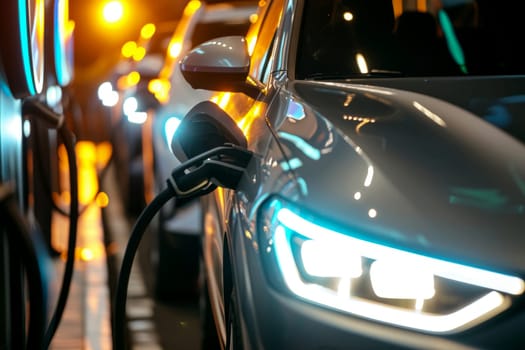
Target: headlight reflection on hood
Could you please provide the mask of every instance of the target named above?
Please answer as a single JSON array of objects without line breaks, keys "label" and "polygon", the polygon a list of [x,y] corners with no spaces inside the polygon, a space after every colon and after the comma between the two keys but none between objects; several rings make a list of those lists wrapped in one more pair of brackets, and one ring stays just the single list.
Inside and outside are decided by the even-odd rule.
[{"label": "headlight reflection on hood", "polygon": [[263,244],[266,248],[269,271],[277,271],[287,289],[297,296],[314,303],[368,319],[433,333],[454,333],[471,327],[501,312],[510,306],[513,296],[522,294],[525,289],[524,281],[520,278],[417,254],[357,238],[325,227],[304,218],[281,200],[273,200],[264,210],[261,230],[266,234]]}]

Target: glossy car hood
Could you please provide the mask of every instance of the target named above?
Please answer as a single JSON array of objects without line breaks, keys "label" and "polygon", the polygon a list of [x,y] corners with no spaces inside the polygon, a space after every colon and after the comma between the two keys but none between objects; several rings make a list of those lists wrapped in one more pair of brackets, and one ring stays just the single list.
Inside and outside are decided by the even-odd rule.
[{"label": "glossy car hood", "polygon": [[525,143],[525,116],[522,112],[525,108],[525,95],[523,87],[525,86],[525,76],[481,76],[447,77],[417,78],[389,79],[367,79],[365,83],[383,87],[388,87],[421,93],[441,99],[466,109],[486,120]]},{"label": "glossy car hood", "polygon": [[285,118],[274,123],[288,161],[285,170],[292,171],[297,179],[297,195],[288,196],[322,218],[377,241],[438,256],[521,273],[525,271],[523,252],[525,245],[525,146],[467,111],[442,100],[408,91],[353,84],[305,82],[292,84],[280,99]]}]

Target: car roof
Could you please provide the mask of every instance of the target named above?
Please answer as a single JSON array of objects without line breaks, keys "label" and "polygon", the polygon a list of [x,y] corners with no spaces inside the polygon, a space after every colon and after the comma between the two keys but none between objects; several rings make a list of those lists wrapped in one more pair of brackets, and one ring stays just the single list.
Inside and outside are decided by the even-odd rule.
[{"label": "car roof", "polygon": [[224,20],[233,21],[243,21],[251,15],[257,11],[257,1],[232,1],[234,2],[207,3],[205,6],[205,11],[200,21],[205,23],[207,22],[226,21]]}]

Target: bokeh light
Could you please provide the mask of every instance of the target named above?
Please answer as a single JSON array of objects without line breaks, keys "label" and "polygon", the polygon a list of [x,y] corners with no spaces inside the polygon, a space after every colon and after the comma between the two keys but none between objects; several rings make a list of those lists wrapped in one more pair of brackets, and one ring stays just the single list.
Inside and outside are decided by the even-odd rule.
[{"label": "bokeh light", "polygon": [[113,1],[111,1],[105,4],[103,8],[103,17],[106,22],[111,23],[115,23],[121,20],[123,16],[124,11],[123,6],[121,2],[117,0]]}]

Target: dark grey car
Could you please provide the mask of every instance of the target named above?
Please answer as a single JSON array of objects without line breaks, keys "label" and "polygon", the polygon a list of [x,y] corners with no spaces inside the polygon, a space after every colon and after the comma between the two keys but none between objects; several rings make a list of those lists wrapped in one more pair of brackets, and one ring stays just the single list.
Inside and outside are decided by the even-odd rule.
[{"label": "dark grey car", "polygon": [[444,7],[434,8],[427,2],[424,9],[411,7],[409,1],[309,0],[271,0],[262,2],[258,18],[245,37],[226,37],[207,42],[192,50],[179,64],[184,76],[194,88],[218,91],[211,102],[201,103],[186,115],[174,137],[174,151],[187,159],[219,145],[235,142],[255,154],[236,190],[219,188],[203,199],[203,261],[206,320],[211,320],[204,330],[208,340],[218,334],[218,344],[225,348],[310,349],[432,348],[436,349],[525,348],[523,296],[525,289],[525,148],[523,141],[524,54],[514,49],[525,30],[517,30],[513,5],[484,1],[443,1]]}]

